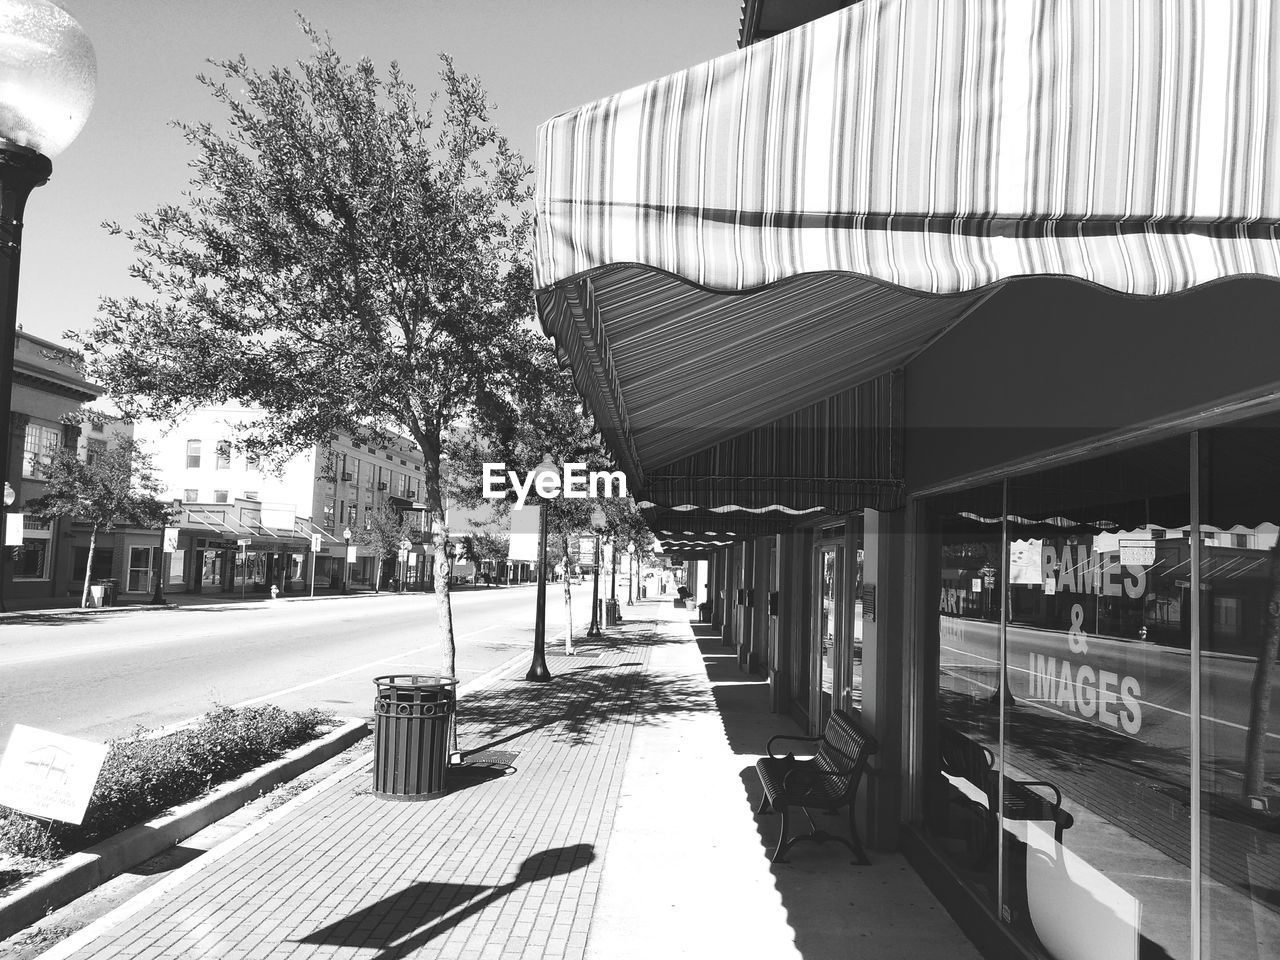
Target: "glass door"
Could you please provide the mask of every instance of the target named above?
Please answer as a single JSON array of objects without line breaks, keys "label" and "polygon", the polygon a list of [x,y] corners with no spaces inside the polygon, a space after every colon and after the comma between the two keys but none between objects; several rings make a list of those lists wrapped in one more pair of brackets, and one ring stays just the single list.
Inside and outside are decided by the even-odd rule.
[{"label": "glass door", "polygon": [[832,709],[837,660],[842,630],[842,572],[844,548],[838,544],[819,544],[815,551],[815,584],[814,589],[812,682],[814,691],[813,714],[817,729],[821,729]]}]

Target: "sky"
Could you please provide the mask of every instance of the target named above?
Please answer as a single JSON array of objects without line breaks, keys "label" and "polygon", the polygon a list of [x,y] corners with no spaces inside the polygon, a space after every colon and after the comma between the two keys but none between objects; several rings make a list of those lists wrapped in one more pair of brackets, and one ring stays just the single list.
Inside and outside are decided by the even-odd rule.
[{"label": "sky", "polygon": [[393,59],[420,91],[420,103],[437,87],[438,53],[450,53],[458,69],[479,76],[497,107],[493,117],[515,147],[532,160],[536,125],[559,113],[734,50],[741,0],[202,0],[57,0],[85,29],[95,48],[98,72],[96,101],[83,131],[53,162],[53,178],[32,194],[26,210],[17,320],[26,331],[57,342],[65,332],[89,327],[100,297],[144,292],[127,274],[134,254],[124,237],[110,237],[100,224],[113,220],[127,227],[138,214],[181,200],[192,154],[170,120],[223,122],[224,115],[197,76],[218,74],[208,62],[242,55],[260,70],[305,58],[311,49],[298,27],[295,10],[332,38],[338,53],[351,62],[367,55],[383,73]]}]

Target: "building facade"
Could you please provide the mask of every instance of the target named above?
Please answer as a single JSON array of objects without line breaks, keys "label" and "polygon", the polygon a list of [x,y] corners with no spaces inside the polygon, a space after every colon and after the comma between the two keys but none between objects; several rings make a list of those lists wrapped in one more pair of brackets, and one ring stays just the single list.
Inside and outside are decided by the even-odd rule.
[{"label": "building facade", "polygon": [[1257,105],[1280,102],[1280,55],[1267,3],[1152,5],[1083,0],[941,4],[918,0],[786,4],[747,0],[738,52],[550,120],[539,130],[537,307],[666,551],[689,560],[714,624],[745,670],[768,680],[773,707],[815,734],[833,709],[847,710],[880,741],[859,815],[875,848],[902,850],[987,957],[1262,960],[1280,953],[1280,459],[1280,378],[1275,303],[1280,287],[1280,201],[1267,189],[1280,165],[1274,117]]},{"label": "building facade", "polygon": [[[78,374],[65,348],[18,329],[16,335],[7,483],[16,496],[7,510],[7,542],[3,578],[3,597],[20,609],[23,605],[53,603],[81,595],[88,561],[89,532],[63,518],[44,522],[24,509],[27,501],[44,494],[48,459],[58,448],[75,448],[82,459],[95,456],[131,433],[129,426],[102,417],[83,424],[71,423],[86,405],[93,405],[103,391]],[[126,565],[124,542],[137,531],[116,530],[100,535],[89,576],[91,580],[124,577]]]},{"label": "building facade", "polygon": [[[409,586],[422,587],[430,576],[429,549],[424,547],[425,507],[421,502],[423,459],[412,443],[402,439],[380,446],[340,434],[289,461],[278,469],[245,452],[237,443],[248,413],[239,406],[199,408],[176,424],[149,423],[138,426],[139,439],[153,456],[158,473],[181,516],[178,548],[168,560],[166,590],[206,593],[269,592],[273,585],[283,592],[318,590],[382,587],[394,576]],[[414,546],[403,561],[378,556],[374,548],[357,542],[384,505],[402,514],[416,530]],[[136,593],[153,589],[152,582],[140,571],[160,569],[145,553],[163,549],[154,536],[129,547],[137,552],[139,574],[125,588]],[[348,545],[355,555],[348,561]]]}]

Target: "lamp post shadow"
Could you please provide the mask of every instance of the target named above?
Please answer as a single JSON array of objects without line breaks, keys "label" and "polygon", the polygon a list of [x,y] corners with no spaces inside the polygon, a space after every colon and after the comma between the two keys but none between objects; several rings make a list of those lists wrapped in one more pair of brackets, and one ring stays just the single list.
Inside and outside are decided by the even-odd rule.
[{"label": "lamp post shadow", "polygon": [[525,859],[512,880],[494,887],[434,881],[419,881],[398,892],[295,941],[299,943],[380,948],[370,960],[400,960],[525,885],[585,868],[596,859],[594,845],[584,843],[541,851]]}]

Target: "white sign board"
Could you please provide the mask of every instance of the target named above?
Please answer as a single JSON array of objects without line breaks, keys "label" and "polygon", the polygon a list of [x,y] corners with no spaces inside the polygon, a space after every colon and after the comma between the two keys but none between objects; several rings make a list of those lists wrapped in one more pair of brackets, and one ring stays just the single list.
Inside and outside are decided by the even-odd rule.
[{"label": "white sign board", "polygon": [[537,562],[539,545],[539,507],[531,504],[520,508],[514,508],[510,511],[509,554],[508,559],[515,561]]},{"label": "white sign board", "polygon": [[249,546],[252,542],[251,538],[241,538],[237,540],[238,546],[244,548]]},{"label": "white sign board", "polygon": [[972,578],[971,583],[971,592],[976,593],[981,593],[983,590],[983,582],[982,578]]},{"label": "white sign board", "polygon": [[347,548],[346,562],[351,563],[356,562],[358,558],[357,555],[358,547],[355,545],[349,545]]},{"label": "white sign board", "polygon": [[406,560],[409,554],[407,550],[403,549],[399,551],[398,559],[402,562]]},{"label": "white sign board", "polygon": [[295,525],[296,513],[294,505],[277,503],[261,503],[259,519],[263,526],[279,530],[292,531]]},{"label": "white sign board", "polygon": [[178,548],[179,528],[165,527],[163,534],[163,551],[169,553],[175,552]]},{"label": "white sign board", "polygon": [[9,512],[5,514],[6,520],[4,546],[22,546],[24,527],[23,514],[19,512]]},{"label": "white sign board", "polygon": [[1156,547],[1154,541],[1145,540],[1137,541],[1120,541],[1119,547],[1120,557],[1120,565],[1125,566],[1138,566],[1147,567],[1155,564]]},{"label": "white sign board", "polygon": [[316,533],[311,536],[311,546],[313,552],[318,552],[321,550],[322,540],[321,534]]},{"label": "white sign board", "polygon": [[32,816],[55,819],[74,824],[81,823],[108,749],[107,745],[57,734],[19,724],[14,726],[5,751],[0,760],[0,803]]},{"label": "white sign board", "polygon": [[408,564],[410,568],[414,568],[417,566],[417,562],[418,554],[414,553],[409,553],[408,558]]}]

